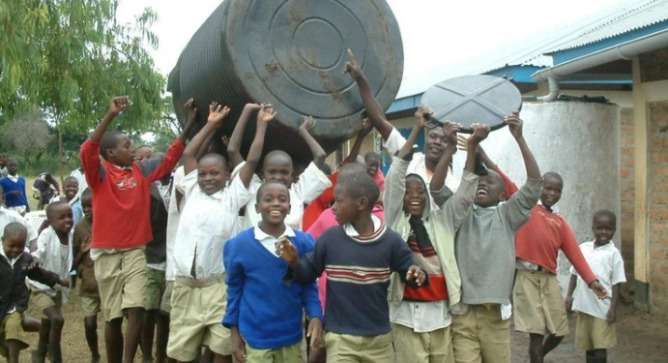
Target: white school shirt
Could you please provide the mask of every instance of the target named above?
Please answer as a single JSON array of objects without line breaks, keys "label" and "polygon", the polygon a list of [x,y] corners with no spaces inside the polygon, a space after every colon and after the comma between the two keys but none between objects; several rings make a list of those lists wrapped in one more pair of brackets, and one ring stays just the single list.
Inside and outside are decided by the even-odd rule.
[{"label": "white school shirt", "polygon": [[266,249],[273,255],[277,257],[281,257],[276,253],[276,243],[281,240],[287,237],[292,238],[296,236],[294,230],[290,226],[286,225],[284,231],[278,238],[268,234],[263,231],[257,226],[254,227],[254,237],[259,241],[262,246]]},{"label": "white school shirt", "polygon": [[[251,199],[251,193],[243,184],[239,176],[234,177],[231,183],[227,187],[209,196],[201,190],[197,181],[197,170],[193,170],[180,181],[176,186],[184,195],[185,203],[181,215],[174,245],[173,256],[175,277],[184,277],[202,279],[222,276],[225,271],[223,263],[223,250],[224,244],[228,239],[232,238],[239,209]],[[195,276],[190,275],[194,263],[195,269]]]},{"label": "white school shirt", "polygon": [[[612,297],[612,288],[615,284],[626,282],[623,259],[619,251],[612,241],[600,247],[595,247],[595,242],[591,241],[580,244],[581,251],[585,259],[598,280],[605,288],[608,292],[608,296]],[[576,288],[573,294],[573,310],[578,311],[605,320],[611,304],[611,299],[606,299],[602,300],[597,297],[587,284],[577,273],[573,267],[571,267],[571,274],[578,275]]]},{"label": "white school shirt", "polygon": [[36,229],[22,216],[17,212],[13,210],[8,209],[4,207],[0,206],[0,238],[3,234],[5,228],[8,224],[16,222],[22,224],[27,230],[27,236],[26,245],[30,245],[30,242],[34,240],[38,237]]},{"label": "white school shirt", "polygon": [[176,185],[180,184],[184,176],[184,166],[179,166],[174,173],[171,185],[171,191],[167,208],[168,214],[166,232],[166,263],[165,267],[166,275],[166,281],[174,281],[174,246],[176,239],[176,234],[178,229],[181,213],[184,203],[184,197],[178,203],[177,196]]},{"label": "white school shirt", "polygon": [[[308,204],[322,194],[328,188],[333,184],[328,178],[312,161],[299,177],[297,182],[292,184],[289,190],[291,208],[289,213],[285,219],[285,224],[294,229],[301,230],[304,208],[304,204]],[[246,216],[245,227],[256,226],[261,220],[261,215],[256,212],[255,208],[257,192],[263,181],[255,174],[252,179],[250,188],[253,196],[246,206]],[[233,173],[237,173],[240,168],[244,163],[241,163]]]},{"label": "white school shirt", "polygon": [[[73,250],[72,246],[73,236],[73,228],[68,234],[68,245],[61,244],[60,240],[53,228],[49,226],[40,233],[37,242],[37,250],[32,253],[33,257],[37,259],[43,269],[56,273],[61,279],[65,280],[69,279],[71,269],[73,260]],[[28,284],[31,290],[44,292],[48,295],[54,297],[56,296],[57,289],[63,289],[59,286],[50,287],[44,284],[28,279]]]}]

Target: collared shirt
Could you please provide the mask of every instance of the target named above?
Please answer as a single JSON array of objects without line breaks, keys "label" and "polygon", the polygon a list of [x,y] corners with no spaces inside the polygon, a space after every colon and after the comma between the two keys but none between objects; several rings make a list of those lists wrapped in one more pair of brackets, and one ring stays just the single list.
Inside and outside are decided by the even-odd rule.
[{"label": "collared shirt", "polygon": [[[73,229],[68,234],[68,243],[65,245],[61,243],[60,239],[55,231],[52,227],[48,227],[40,233],[38,239],[37,250],[31,254],[38,260],[44,269],[55,273],[62,279],[68,279],[72,267],[73,257]],[[53,288],[39,282],[28,280],[28,283],[31,289],[44,292],[51,296],[55,296],[56,292],[55,287]]]},{"label": "collared shirt", "polygon": [[[612,289],[614,285],[621,283],[626,282],[623,259],[619,251],[612,241],[602,246],[595,246],[595,242],[591,241],[580,244],[580,248],[585,259],[598,280],[603,285],[607,291],[609,296],[612,296]],[[597,298],[593,291],[588,287],[588,285],[576,271],[572,266],[571,273],[578,275],[576,288],[573,294],[573,310],[582,312],[601,319],[606,319],[611,301],[607,299],[602,300]]]},{"label": "collared shirt", "polygon": [[11,258],[7,257],[4,251],[4,248],[0,248],[0,255],[7,260],[12,268],[13,268],[16,262],[18,261],[22,254],[20,254],[16,257],[15,258]]},{"label": "collared shirt", "polygon": [[19,223],[25,226],[27,230],[27,242],[34,241],[37,237],[37,230],[23,217],[17,212],[13,210],[5,208],[0,206],[0,237],[4,232],[5,227],[9,224],[15,222]]},{"label": "collared shirt", "polygon": [[185,204],[181,215],[174,246],[174,258],[175,277],[191,277],[199,279],[204,279],[221,275],[226,271],[223,262],[223,251],[224,243],[233,236],[235,221],[238,217],[238,210],[252,198],[250,191],[246,188],[238,175],[232,181],[230,185],[211,195],[207,194],[201,190],[197,181],[197,170],[192,170],[176,187],[184,194]]},{"label": "collared shirt", "polygon": [[166,236],[166,281],[173,281],[175,276],[174,259],[174,247],[182,209],[184,202],[183,198],[177,198],[176,185],[180,184],[185,175],[184,175],[184,166],[179,166],[174,172],[171,184],[171,191],[169,196],[168,213]]},{"label": "collared shirt", "polygon": [[[356,238],[360,236],[358,232],[352,224],[344,224],[343,227],[344,232],[350,237],[357,240]],[[379,218],[372,214],[371,217],[373,223],[374,231],[375,232],[380,230],[383,225],[383,223]]]},{"label": "collared shirt", "polygon": [[421,302],[403,301],[398,304],[390,304],[390,320],[394,323],[413,329],[415,332],[420,333],[430,332],[450,326],[451,320],[448,308],[447,301]]},{"label": "collared shirt", "polygon": [[262,245],[266,249],[275,256],[278,257],[280,256],[276,253],[276,243],[288,237],[291,238],[295,237],[295,232],[290,226],[286,225],[283,233],[279,237],[275,237],[266,233],[259,228],[259,226],[254,226],[254,236]]},{"label": "collared shirt", "polygon": [[[292,228],[301,230],[301,224],[304,212],[304,204],[308,204],[315,199],[325,190],[333,184],[329,179],[314,163],[310,163],[301,175],[299,175],[298,181],[292,184],[289,190],[291,208],[289,214],[285,217],[285,223]],[[253,197],[246,206],[246,218],[245,227],[255,226],[260,222],[261,216],[255,211],[255,196],[263,181],[256,175],[254,175],[250,187]],[[233,175],[238,172],[245,163],[241,163],[234,170]]]}]

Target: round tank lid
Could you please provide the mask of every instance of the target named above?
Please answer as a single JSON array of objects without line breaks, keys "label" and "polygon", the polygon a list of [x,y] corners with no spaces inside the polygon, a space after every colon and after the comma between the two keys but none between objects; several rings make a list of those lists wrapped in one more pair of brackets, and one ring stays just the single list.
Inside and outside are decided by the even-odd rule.
[{"label": "round tank lid", "polygon": [[471,132],[470,126],[474,123],[488,124],[493,130],[504,126],[503,119],[504,117],[520,110],[522,103],[521,93],[511,82],[503,78],[487,75],[469,75],[445,80],[429,88],[423,95],[421,99],[421,104],[431,109],[433,113],[433,119],[441,123],[448,121],[460,123],[463,127],[462,132]]}]

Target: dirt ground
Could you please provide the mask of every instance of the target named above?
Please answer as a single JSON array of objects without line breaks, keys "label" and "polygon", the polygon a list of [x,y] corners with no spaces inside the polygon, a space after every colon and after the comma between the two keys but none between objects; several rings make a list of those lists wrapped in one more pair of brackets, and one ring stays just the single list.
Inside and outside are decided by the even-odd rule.
[{"label": "dirt ground", "polygon": [[[618,317],[618,346],[611,351],[609,362],[622,363],[668,363],[668,319],[659,318],[636,310],[632,307],[621,305]],[[82,363],[90,361],[90,355],[85,342],[83,327],[83,315],[78,305],[79,297],[72,293],[70,302],[64,306],[65,324],[62,341],[64,363]],[[585,361],[584,352],[577,351],[574,345],[573,338],[574,321],[571,320],[571,334],[565,338],[563,343],[546,358],[546,363],[572,363]],[[528,363],[528,335],[514,333],[513,338],[513,363]],[[36,346],[38,334],[34,333],[31,337],[31,347],[22,352],[21,362],[30,363],[30,350]],[[100,316],[98,330],[101,352],[104,352],[103,334],[103,323]],[[39,317],[38,313],[34,311],[28,311],[32,317]],[[141,352],[135,362],[141,362]]]}]

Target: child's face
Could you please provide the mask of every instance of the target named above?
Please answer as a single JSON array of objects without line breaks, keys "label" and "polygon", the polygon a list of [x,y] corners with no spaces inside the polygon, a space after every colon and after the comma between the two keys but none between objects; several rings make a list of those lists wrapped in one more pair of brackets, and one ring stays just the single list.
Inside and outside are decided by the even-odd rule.
[{"label": "child's face", "polygon": [[87,196],[82,196],[81,202],[84,215],[89,221],[92,221],[92,197],[89,195],[85,195]]},{"label": "child's face", "polygon": [[334,193],[334,202],[332,209],[335,214],[337,222],[342,225],[345,224],[349,224],[356,220],[360,212],[364,209],[362,198],[353,198],[346,189],[345,185],[338,183],[335,188]]},{"label": "child's face", "polygon": [[415,178],[410,178],[406,180],[406,190],[404,196],[404,210],[409,214],[413,216],[422,216],[426,204],[427,196],[427,191],[423,182]]},{"label": "child's face", "polygon": [[424,152],[426,159],[434,162],[438,162],[441,156],[444,151],[447,144],[444,131],[441,127],[435,127],[427,130],[425,141]]},{"label": "child's face", "polygon": [[263,178],[265,182],[278,182],[283,184],[289,188],[293,181],[293,165],[290,159],[281,155],[275,155],[270,158],[265,160],[263,167]]},{"label": "child's face", "polygon": [[290,196],[288,188],[281,184],[273,183],[263,187],[256,203],[256,212],[260,214],[263,222],[270,225],[279,225],[283,224],[286,217],[290,211]]},{"label": "child's face", "polygon": [[108,158],[111,163],[124,167],[131,166],[133,161],[132,143],[130,139],[127,135],[119,135],[117,141],[116,146],[108,150]]},{"label": "child's face", "polygon": [[227,180],[227,169],[225,164],[218,159],[205,157],[198,162],[198,183],[201,189],[206,195],[211,195],[223,189]]},{"label": "child's face", "polygon": [[380,167],[380,160],[374,156],[373,156],[365,158],[366,172],[372,177],[374,177],[378,171]]},{"label": "child's face", "polygon": [[73,219],[72,210],[68,204],[62,204],[57,206],[56,206],[52,212],[48,214],[48,219],[49,223],[56,232],[65,233],[69,233],[73,225]]},{"label": "child's face", "polygon": [[138,162],[148,159],[152,156],[152,152],[151,148],[147,147],[141,147],[137,149],[136,149],[134,153],[134,160]]},{"label": "child's face", "polygon": [[4,167],[5,166],[7,162],[7,158],[6,155],[0,155],[0,166]]},{"label": "child's face", "polygon": [[616,221],[608,216],[606,215],[599,215],[594,218],[592,227],[595,238],[597,244],[605,244],[610,242],[615,233],[616,229]]},{"label": "child's face", "polygon": [[64,187],[64,194],[68,201],[72,200],[76,195],[78,192],[79,187],[78,182],[76,179],[69,179],[65,182]]},{"label": "child's face", "polygon": [[490,170],[488,174],[479,178],[478,186],[475,198],[475,204],[476,204],[482,207],[490,207],[498,204],[501,198],[503,191],[503,183],[499,175]]},{"label": "child's face", "polygon": [[24,250],[27,237],[25,233],[20,233],[16,234],[12,234],[8,236],[4,236],[2,239],[3,247],[5,255],[10,259],[18,257]]},{"label": "child's face", "polygon": [[549,177],[544,178],[544,183],[540,198],[543,205],[547,207],[551,207],[559,201],[561,197],[563,186],[561,181],[557,178],[547,176]]},{"label": "child's face", "polygon": [[16,161],[12,160],[10,160],[9,162],[8,160],[7,167],[8,173],[11,175],[16,175],[18,170],[18,166]]}]

